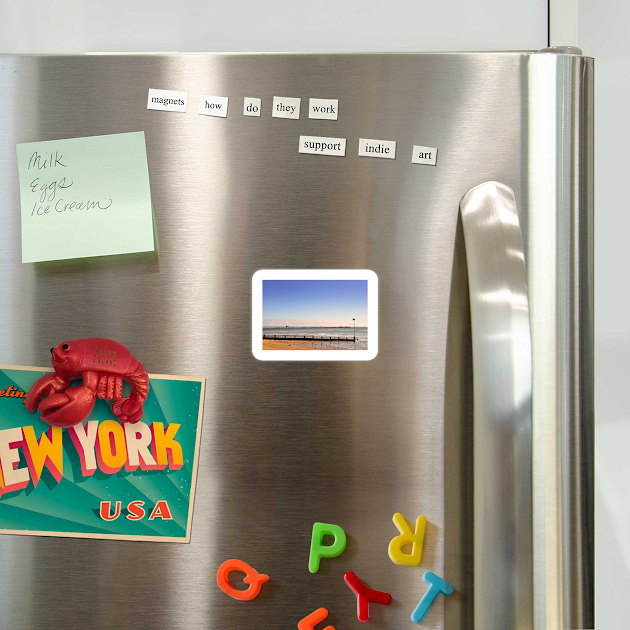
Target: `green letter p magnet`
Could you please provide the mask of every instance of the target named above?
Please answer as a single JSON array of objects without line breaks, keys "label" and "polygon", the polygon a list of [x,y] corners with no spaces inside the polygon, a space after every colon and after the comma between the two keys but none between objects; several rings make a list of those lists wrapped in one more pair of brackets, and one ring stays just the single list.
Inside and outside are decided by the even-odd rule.
[{"label": "green letter p magnet", "polygon": [[[314,523],[313,527],[309,563],[309,571],[314,574],[318,571],[321,558],[325,557],[329,558],[336,557],[342,554],[346,546],[346,536],[344,530],[340,527],[334,524]],[[325,535],[333,535],[334,541],[332,545],[323,546],[322,542]]]}]

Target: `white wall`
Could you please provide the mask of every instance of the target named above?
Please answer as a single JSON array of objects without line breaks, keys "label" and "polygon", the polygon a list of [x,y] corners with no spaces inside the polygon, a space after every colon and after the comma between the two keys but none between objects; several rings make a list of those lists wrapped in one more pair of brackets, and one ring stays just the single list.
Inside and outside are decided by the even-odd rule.
[{"label": "white wall", "polygon": [[0,52],[204,51],[279,51],[304,52],[538,49],[547,45],[547,0],[326,0],[87,0],[0,0]]},{"label": "white wall", "polygon": [[627,628],[630,623],[630,440],[630,298],[627,260],[630,230],[630,206],[624,187],[628,180],[630,165],[626,150],[630,143],[630,48],[627,42],[630,29],[630,3],[626,0],[579,0],[578,27],[578,42],[584,53],[595,57],[595,390],[596,442],[596,628]]}]

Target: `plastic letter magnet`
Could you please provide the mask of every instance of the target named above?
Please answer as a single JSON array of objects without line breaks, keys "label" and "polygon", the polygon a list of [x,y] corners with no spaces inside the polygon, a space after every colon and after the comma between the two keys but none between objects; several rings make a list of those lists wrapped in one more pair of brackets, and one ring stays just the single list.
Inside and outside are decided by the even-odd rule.
[{"label": "plastic letter magnet", "polygon": [[[235,559],[231,559],[224,562],[219,568],[217,574],[217,583],[221,590],[234,599],[245,601],[250,601],[257,597],[261,590],[263,583],[269,581],[269,576],[263,574],[259,574],[256,570],[246,563],[240,560]],[[243,590],[238,590],[231,586],[229,582],[228,575],[232,571],[240,571],[246,574],[243,583],[250,585],[249,589]]]},{"label": "plastic letter magnet", "polygon": [[[393,521],[400,532],[400,535],[395,537],[389,544],[388,553],[390,558],[394,564],[417,567],[421,563],[424,538],[427,520],[425,516],[419,516],[416,523],[415,534],[410,528],[402,514],[396,513],[393,517]],[[410,554],[404,553],[401,548],[406,545],[412,545],[412,550]]]},{"label": "plastic letter magnet", "polygon": [[[344,530],[340,527],[334,524],[314,523],[313,527],[310,553],[309,560],[309,571],[314,574],[319,570],[319,566],[321,558],[325,557],[329,558],[336,557],[342,554],[346,546],[346,536]],[[324,546],[322,543],[324,535],[333,535],[334,541],[332,545]]]},{"label": "plastic letter magnet", "polygon": [[[322,607],[312,613],[303,619],[298,623],[298,630],[314,630],[314,626],[328,617],[328,610]],[[322,630],[335,630],[334,626],[328,626]]]},{"label": "plastic letter magnet", "polygon": [[343,576],[346,583],[357,597],[357,615],[360,622],[364,623],[369,620],[369,603],[371,602],[385,605],[389,605],[392,600],[391,595],[385,592],[375,590],[366,587],[356,575],[352,572],[348,572]]},{"label": "plastic letter magnet", "polygon": [[420,623],[438,594],[442,593],[446,596],[450,596],[454,591],[454,587],[443,579],[430,572],[425,572],[423,576],[423,580],[429,587],[414,611],[411,616],[411,620],[415,623]]}]

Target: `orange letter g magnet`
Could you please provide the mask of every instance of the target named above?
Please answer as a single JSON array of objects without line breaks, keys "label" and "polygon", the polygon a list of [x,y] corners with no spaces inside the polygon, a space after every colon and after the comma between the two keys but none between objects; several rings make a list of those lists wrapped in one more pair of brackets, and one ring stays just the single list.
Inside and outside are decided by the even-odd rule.
[{"label": "orange letter g magnet", "polygon": [[[256,570],[246,563],[240,560],[232,559],[224,562],[219,568],[217,574],[217,583],[221,590],[232,598],[244,601],[250,601],[257,597],[260,592],[263,583],[269,580],[268,576],[264,574],[259,574]],[[246,590],[238,590],[231,586],[228,579],[228,574],[232,571],[240,571],[246,574],[243,582],[251,586]]]}]

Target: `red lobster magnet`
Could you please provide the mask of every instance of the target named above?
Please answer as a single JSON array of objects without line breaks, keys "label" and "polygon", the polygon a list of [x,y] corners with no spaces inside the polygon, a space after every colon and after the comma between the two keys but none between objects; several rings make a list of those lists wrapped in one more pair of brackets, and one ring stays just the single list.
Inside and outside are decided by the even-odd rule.
[{"label": "red lobster magnet", "polygon": [[[88,338],[66,341],[51,349],[51,361],[54,372],[41,377],[29,389],[26,399],[26,409],[31,412],[38,408],[43,421],[53,426],[69,427],[83,422],[92,410],[96,397],[114,401],[111,409],[121,422],[136,423],[143,416],[143,405],[149,392],[149,378],[141,362],[130,353],[122,344],[103,338]],[[131,386],[131,395],[125,399],[122,395],[122,383],[124,378]],[[82,377],[82,385],[70,387],[71,380]]]}]

